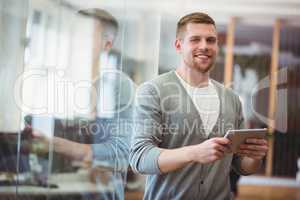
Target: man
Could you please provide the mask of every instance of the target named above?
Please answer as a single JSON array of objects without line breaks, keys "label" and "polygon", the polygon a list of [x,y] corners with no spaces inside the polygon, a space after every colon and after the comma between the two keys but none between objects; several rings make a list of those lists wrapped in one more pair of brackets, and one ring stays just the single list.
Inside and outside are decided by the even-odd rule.
[{"label": "man", "polygon": [[[97,106],[98,116],[93,120],[80,118],[72,121],[66,120],[55,119],[54,138],[48,138],[44,135],[43,130],[33,130],[34,143],[42,143],[45,145],[35,145],[42,148],[35,151],[49,151],[50,145],[48,144],[53,144],[53,151],[57,154],[76,162],[90,170],[91,175],[91,179],[97,183],[107,185],[116,192],[112,194],[103,194],[99,197],[91,195],[100,199],[124,199],[124,190],[128,165],[129,145],[129,141],[131,133],[131,110],[135,86],[129,77],[116,68],[104,66],[108,63],[103,63],[101,71],[94,81],[97,88],[97,103],[101,106]],[[106,11],[101,9],[89,9],[80,11],[79,14],[92,19],[98,21],[100,38],[97,50],[97,58],[108,56],[108,52],[111,48],[118,31],[118,23],[114,17]],[[115,102],[108,109],[103,106],[103,101]],[[25,119],[29,127],[33,124],[30,116]],[[86,142],[83,136],[88,136],[88,141]],[[109,88],[104,87],[109,83]],[[33,116],[38,118],[40,116]]]},{"label": "man", "polygon": [[221,84],[209,78],[209,73],[214,65],[218,51],[218,43],[215,21],[205,13],[196,12],[182,17],[177,24],[175,47],[181,59],[179,67],[174,71],[162,75],[157,78],[146,83],[139,87],[136,96],[135,118],[137,127],[132,142],[130,157],[130,163],[133,169],[144,174],[148,174],[145,189],[144,199],[154,200],[177,199],[203,199],[216,200],[231,199],[229,176],[231,166],[240,174],[244,175],[254,173],[260,166],[261,161],[265,155],[268,148],[266,140],[260,139],[248,139],[246,144],[241,145],[238,154],[233,154],[228,151],[229,140],[223,137],[228,129],[240,129],[244,127],[241,104],[238,96],[229,89],[224,88]]}]

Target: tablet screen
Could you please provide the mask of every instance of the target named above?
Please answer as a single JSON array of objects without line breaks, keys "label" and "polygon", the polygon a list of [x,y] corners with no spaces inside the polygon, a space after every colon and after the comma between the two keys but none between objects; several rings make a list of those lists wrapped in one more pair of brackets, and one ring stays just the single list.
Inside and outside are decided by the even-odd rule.
[{"label": "tablet screen", "polygon": [[240,145],[246,142],[247,139],[250,138],[266,139],[267,133],[267,129],[265,128],[263,129],[247,129],[231,130],[227,131],[226,135],[224,137],[229,139],[231,142],[230,148],[233,153],[236,153],[238,150]]}]

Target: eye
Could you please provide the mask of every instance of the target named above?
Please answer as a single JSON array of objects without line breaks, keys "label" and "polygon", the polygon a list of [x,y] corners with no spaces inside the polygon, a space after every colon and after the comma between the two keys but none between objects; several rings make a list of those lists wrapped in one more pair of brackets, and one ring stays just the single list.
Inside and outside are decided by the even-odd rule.
[{"label": "eye", "polygon": [[191,37],[190,42],[195,43],[200,42],[200,38],[192,38]]},{"label": "eye", "polygon": [[207,43],[211,44],[215,44],[217,40],[216,37],[208,37],[206,41],[207,41]]}]

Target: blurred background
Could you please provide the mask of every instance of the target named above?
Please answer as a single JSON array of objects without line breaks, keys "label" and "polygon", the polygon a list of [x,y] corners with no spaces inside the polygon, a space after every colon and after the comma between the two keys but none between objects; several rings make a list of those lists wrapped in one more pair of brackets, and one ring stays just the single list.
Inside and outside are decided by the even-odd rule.
[{"label": "blurred background", "polygon": [[[128,0],[0,0],[0,171],[0,199],[107,199],[119,199],[113,195],[101,197],[94,195],[100,193],[114,193],[115,188],[106,184],[97,184],[89,178],[89,168],[55,153],[52,144],[47,144],[47,151],[41,153],[40,143],[33,141],[32,134],[23,131],[27,123],[43,130],[45,136],[51,138],[55,135],[81,143],[90,143],[91,135],[81,135],[79,121],[99,119],[103,123],[111,119],[121,120],[122,116],[104,112],[121,105],[122,93],[134,95],[131,89],[125,88],[118,90],[118,76],[104,73],[115,69],[132,82],[135,87],[146,81],[154,78],[158,75],[176,69],[179,59],[174,47],[176,24],[181,16],[194,11],[207,12],[217,23],[220,51],[216,65],[211,74],[213,78],[231,88],[241,97],[247,128],[269,128],[269,140],[270,150],[262,168],[254,177],[242,177],[234,190],[238,189],[237,199],[254,199],[261,195],[266,199],[277,199],[269,192],[277,186],[287,190],[277,190],[280,199],[299,199],[299,183],[296,179],[300,154],[299,112],[300,92],[300,0],[209,0],[154,0],[150,1]],[[98,29],[91,19],[78,14],[79,9],[98,8],[105,9],[117,19],[119,26],[118,34],[110,51],[101,54],[96,50]],[[126,199],[141,199],[143,194],[144,177],[133,173],[129,167],[123,178]],[[92,94],[95,77],[99,79],[106,92],[98,94],[97,98]],[[265,192],[254,192],[257,186],[265,185]],[[238,178],[233,174],[234,184]]]}]

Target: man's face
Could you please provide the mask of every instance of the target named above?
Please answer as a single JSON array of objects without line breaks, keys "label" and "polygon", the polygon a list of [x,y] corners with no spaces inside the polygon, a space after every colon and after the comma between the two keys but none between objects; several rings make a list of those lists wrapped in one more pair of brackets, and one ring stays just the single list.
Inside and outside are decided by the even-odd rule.
[{"label": "man's face", "polygon": [[215,62],[218,51],[217,38],[217,33],[215,27],[211,24],[190,23],[186,25],[186,29],[185,33],[183,33],[181,38],[177,38],[175,44],[176,49],[182,56],[183,61],[185,66],[192,68],[204,73],[208,72],[213,66]]}]

